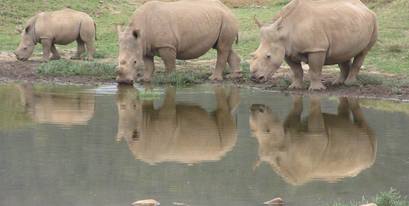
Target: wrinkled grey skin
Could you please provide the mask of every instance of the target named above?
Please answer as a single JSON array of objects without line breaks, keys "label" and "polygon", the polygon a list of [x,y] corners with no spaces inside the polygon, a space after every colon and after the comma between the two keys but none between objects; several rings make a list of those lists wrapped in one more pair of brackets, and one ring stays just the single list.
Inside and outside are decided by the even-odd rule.
[{"label": "wrinkled grey skin", "polygon": [[56,45],[65,45],[70,43],[76,41],[78,46],[76,55],[71,59],[79,59],[86,49],[88,53],[88,60],[93,60],[93,55],[95,51],[94,42],[96,38],[96,27],[95,23],[91,17],[85,13],[66,8],[61,10],[50,12],[42,12],[29,19],[29,20],[24,28],[21,32],[21,41],[18,47],[14,53],[15,53],[17,59],[23,61],[27,60],[30,58],[37,43],[41,43],[43,47],[43,60],[46,61],[50,60],[50,53],[51,55],[51,60],[61,58],[55,46]]}]

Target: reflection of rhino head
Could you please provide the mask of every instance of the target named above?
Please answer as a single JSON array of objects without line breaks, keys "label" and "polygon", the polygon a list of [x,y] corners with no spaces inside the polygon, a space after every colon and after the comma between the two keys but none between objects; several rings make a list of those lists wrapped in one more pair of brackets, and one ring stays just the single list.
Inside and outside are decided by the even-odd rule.
[{"label": "reflection of rhino head", "polygon": [[[276,172],[288,182],[295,185],[300,185],[312,180],[317,179],[333,182],[345,177],[352,177],[357,175],[362,171],[372,166],[375,160],[376,152],[376,140],[366,122],[360,109],[359,104],[354,98],[340,98],[340,102],[337,115],[322,113],[320,107],[321,107],[319,98],[315,97],[311,97],[309,114],[303,121],[301,116],[302,112],[302,97],[295,97],[293,103],[293,107],[287,117],[286,121],[282,122],[276,117],[272,113],[271,109],[263,105],[253,105],[251,108],[250,125],[253,134],[257,139],[259,143],[259,155],[260,161],[264,161],[270,164]],[[349,118],[352,112],[353,121]]]},{"label": "reflection of rhino head", "polygon": [[86,125],[88,121],[94,116],[95,95],[87,93],[82,93],[82,91],[58,92],[55,93],[51,92],[37,92],[33,90],[32,86],[28,85],[19,85],[19,89],[21,93],[21,97],[27,110],[34,121],[38,123],[48,123],[68,126],[77,125]]},{"label": "reflection of rhino head", "polygon": [[229,151],[234,147],[237,137],[235,119],[232,114],[232,111],[238,103],[238,90],[232,89],[231,94],[227,97],[223,88],[217,87],[215,90],[217,103],[217,107],[216,111],[209,113],[198,105],[176,104],[175,99],[176,92],[174,88],[167,88],[163,104],[159,109],[155,109],[152,101],[140,101],[137,97],[137,91],[132,87],[120,87],[117,100],[119,118],[117,140],[125,139],[135,158],[139,159],[151,164],[170,161],[190,164],[205,161],[215,161],[219,160]]}]

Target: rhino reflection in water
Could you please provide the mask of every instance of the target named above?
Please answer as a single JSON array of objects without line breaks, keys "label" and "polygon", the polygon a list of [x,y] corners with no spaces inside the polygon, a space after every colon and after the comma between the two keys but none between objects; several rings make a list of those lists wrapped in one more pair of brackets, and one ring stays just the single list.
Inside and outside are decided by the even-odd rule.
[{"label": "rhino reflection in water", "polygon": [[21,96],[21,100],[26,109],[26,111],[34,122],[41,123],[55,124],[67,126],[80,125],[86,125],[93,116],[94,114],[95,97],[93,94],[83,93],[81,91],[61,92],[49,93],[51,92],[41,92],[35,91],[31,85],[17,85]]},{"label": "rhino reflection in water", "polygon": [[190,164],[205,161],[215,161],[219,160],[229,151],[234,147],[237,137],[235,118],[233,114],[235,109],[239,103],[239,91],[235,88],[231,89],[230,95],[226,95],[225,90],[220,87],[214,87],[217,104],[217,108],[214,112],[210,113],[199,106],[180,103],[176,103],[175,98],[176,92],[174,88],[167,88],[164,100],[162,105],[159,109],[155,109],[152,101],[140,101],[137,96],[137,91],[132,87],[120,87],[117,99],[118,112],[119,116],[117,140],[125,139],[134,157],[150,164],[154,164],[162,162],[176,162]]},{"label": "rhino reflection in water", "polygon": [[[256,165],[263,161],[269,163],[275,171],[289,183],[295,185],[300,185],[312,180],[317,179],[332,182],[339,180],[345,177],[352,177],[357,175],[362,171],[372,166],[375,160],[376,154],[376,140],[373,133],[366,123],[358,102],[355,98],[339,98],[338,115],[323,113],[321,111],[321,106],[319,97],[311,97],[309,113],[308,117],[302,120],[302,97],[293,97],[293,107],[283,123],[272,113],[271,109],[263,105],[252,105],[251,109],[250,124],[253,134],[257,139],[259,143],[259,160]],[[349,117],[352,112],[352,121]]]}]

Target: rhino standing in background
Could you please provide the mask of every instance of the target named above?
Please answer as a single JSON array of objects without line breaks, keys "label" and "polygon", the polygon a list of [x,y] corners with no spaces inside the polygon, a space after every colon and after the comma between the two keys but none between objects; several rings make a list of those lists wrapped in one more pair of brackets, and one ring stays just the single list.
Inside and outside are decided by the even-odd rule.
[{"label": "rhino standing in background", "polygon": [[55,45],[66,45],[75,41],[77,41],[77,50],[76,55],[71,59],[79,59],[86,49],[88,53],[88,60],[93,60],[93,56],[95,52],[95,47],[94,42],[96,39],[96,25],[93,19],[87,14],[67,8],[61,10],[50,12],[42,12],[29,19],[23,31],[21,31],[21,41],[15,53],[17,59],[23,61],[28,60],[32,54],[37,43],[41,43],[43,47],[43,60],[47,62],[50,58],[50,53],[52,54],[51,58],[52,60],[59,59],[60,55],[56,49]]},{"label": "rhino standing in background", "polygon": [[[296,185],[301,185],[312,180],[322,180],[332,182],[337,181],[345,177],[354,177],[364,170],[372,166],[376,158],[377,142],[373,132],[369,127],[365,119],[361,110],[357,99],[342,97],[339,98],[338,114],[334,114],[322,113],[321,106],[320,97],[311,97],[310,102],[309,115],[303,120],[302,116],[303,108],[302,96],[295,96],[293,99],[293,107],[283,122],[273,114],[270,108],[264,105],[252,105],[251,109],[250,124],[253,135],[257,138],[259,145],[259,160],[256,165],[263,161],[271,165],[275,172],[281,176],[289,183]],[[351,112],[353,119],[351,119]]]},{"label": "rhino standing in background", "polygon": [[119,44],[119,50],[117,78],[117,83],[132,84],[137,74],[137,68],[144,64],[144,68],[143,81],[150,81],[154,70],[154,56],[160,56],[164,62],[168,74],[176,69],[176,59],[184,60],[197,58],[203,55],[212,48],[217,49],[217,60],[216,67],[210,80],[223,80],[223,70],[228,62],[233,72],[230,77],[236,78],[241,76],[240,69],[240,58],[233,50],[232,46],[234,42],[238,40],[238,22],[230,10],[222,3],[218,0],[183,0],[175,2],[165,2],[151,1],[146,3],[137,10],[133,16],[127,28],[124,31],[118,26]]},{"label": "rhino standing in background", "polygon": [[303,86],[303,70],[300,62],[306,62],[309,66],[309,73],[311,77],[311,81],[310,90],[321,90],[326,88],[321,81],[321,74],[323,65],[327,65],[338,64],[341,70],[339,78],[332,83],[335,84],[345,84],[349,85],[357,83],[356,78],[367,54],[377,40],[377,24],[376,15],[370,10],[359,0],[344,0],[340,1],[328,0],[293,0],[278,14],[273,24],[263,26],[258,21],[256,22],[261,29],[261,40],[259,48],[252,55],[252,60],[250,67],[253,79],[258,80],[265,80],[278,70],[284,59],[290,67],[293,73],[293,81],[289,89],[301,89]]}]

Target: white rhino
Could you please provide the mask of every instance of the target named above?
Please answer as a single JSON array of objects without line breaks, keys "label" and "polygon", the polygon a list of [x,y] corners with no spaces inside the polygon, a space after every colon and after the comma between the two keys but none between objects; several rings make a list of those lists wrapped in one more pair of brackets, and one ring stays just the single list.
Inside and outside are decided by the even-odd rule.
[{"label": "white rhino", "polygon": [[95,50],[94,42],[96,38],[96,25],[93,19],[87,14],[67,8],[61,10],[49,12],[42,12],[29,19],[25,27],[21,32],[21,41],[18,47],[14,53],[15,53],[17,59],[23,61],[28,60],[32,54],[37,43],[41,43],[43,47],[43,60],[47,62],[50,58],[50,53],[52,54],[51,59],[60,59],[60,56],[55,46],[56,45],[66,45],[75,41],[77,41],[77,54],[71,59],[79,59],[86,49],[88,53],[88,60],[93,60],[93,57]]},{"label": "white rhino", "polygon": [[[300,185],[315,179],[332,182],[334,182],[346,177],[352,177],[357,175],[362,171],[372,166],[375,160],[377,147],[377,143],[373,133],[367,124],[358,103],[356,99],[343,97],[339,99],[338,115],[323,113],[321,111],[321,106],[319,97],[311,97],[310,103],[309,114],[303,122],[302,115],[303,108],[302,97],[295,97],[293,101],[293,108],[289,113],[285,121],[281,122],[278,118],[273,115],[271,109],[263,105],[252,105],[251,110],[250,124],[253,134],[257,139],[259,143],[259,160],[256,165],[264,161],[271,165],[275,172],[281,176],[288,182],[295,185]],[[352,111],[353,120],[349,119]]]},{"label": "white rhino", "polygon": [[256,23],[261,27],[261,38],[260,45],[256,51],[252,54],[252,59],[250,67],[253,79],[266,81],[265,80],[278,70],[284,59],[290,67],[293,73],[293,81],[289,88],[300,89],[303,87],[303,70],[300,62],[306,62],[309,66],[309,72],[311,79],[310,90],[320,90],[325,88],[321,81],[321,73],[323,65],[329,65],[338,64],[341,71],[339,78],[332,83],[335,84],[345,84],[349,85],[357,83],[357,75],[362,65],[367,54],[377,40],[377,22],[375,13],[370,10],[359,0],[344,0],[340,1],[330,0],[293,0],[278,14],[273,24],[263,26],[257,21]]},{"label": "white rhino", "polygon": [[233,113],[239,102],[238,89],[232,89],[231,94],[226,96],[223,88],[217,87],[215,90],[217,105],[217,110],[211,113],[209,113],[199,106],[186,104],[176,104],[175,99],[175,88],[167,88],[166,95],[163,104],[159,109],[155,109],[152,101],[140,101],[137,97],[137,91],[132,87],[120,87],[117,100],[118,112],[118,126],[117,141],[125,139],[129,147],[135,158],[151,164],[155,164],[163,162],[175,162],[187,164],[192,164],[204,161],[216,161],[221,159],[227,152],[232,150],[237,140],[236,122]]},{"label": "white rhino", "polygon": [[232,47],[233,43],[238,40],[238,23],[231,11],[222,3],[218,0],[180,0],[182,1],[169,2],[150,1],[141,6],[134,14],[128,26],[123,32],[121,28],[118,29],[119,41],[119,50],[117,78],[117,83],[132,84],[137,74],[137,68],[144,64],[144,68],[143,81],[150,81],[154,70],[154,56],[160,56],[164,63],[168,73],[175,71],[176,59],[184,60],[197,58],[203,55],[212,48],[217,49],[217,60],[216,67],[210,79],[215,80],[223,80],[223,72],[227,61],[233,70],[232,77],[240,77],[240,58],[234,51]]},{"label": "white rhino", "polygon": [[34,91],[31,85],[18,85],[21,101],[26,111],[34,122],[39,123],[56,124],[65,126],[82,125],[86,125],[91,118],[93,117],[95,108],[95,95],[78,91],[67,93],[51,93]]}]

